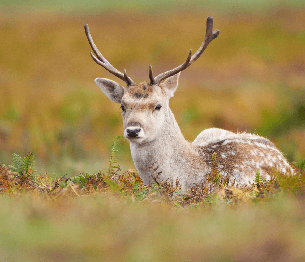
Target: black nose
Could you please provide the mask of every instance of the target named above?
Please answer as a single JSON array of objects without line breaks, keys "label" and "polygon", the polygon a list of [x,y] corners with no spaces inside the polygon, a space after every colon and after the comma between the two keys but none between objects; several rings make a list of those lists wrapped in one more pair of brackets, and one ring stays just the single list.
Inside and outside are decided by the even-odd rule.
[{"label": "black nose", "polygon": [[128,137],[137,137],[139,133],[141,130],[142,129],[128,129],[126,130],[127,132]]}]

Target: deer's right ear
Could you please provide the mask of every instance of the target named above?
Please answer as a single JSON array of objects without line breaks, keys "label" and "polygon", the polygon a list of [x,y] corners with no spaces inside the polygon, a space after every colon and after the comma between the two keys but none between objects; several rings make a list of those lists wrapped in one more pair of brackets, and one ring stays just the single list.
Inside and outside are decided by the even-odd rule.
[{"label": "deer's right ear", "polygon": [[96,77],[95,82],[97,85],[110,100],[116,103],[121,103],[122,98],[124,94],[124,89],[122,86],[115,82],[111,80],[103,78],[97,78]]},{"label": "deer's right ear", "polygon": [[166,88],[167,92],[169,96],[169,98],[173,97],[176,90],[178,86],[178,82],[180,74],[180,71],[179,73],[172,76],[164,80],[164,82],[162,83]]}]

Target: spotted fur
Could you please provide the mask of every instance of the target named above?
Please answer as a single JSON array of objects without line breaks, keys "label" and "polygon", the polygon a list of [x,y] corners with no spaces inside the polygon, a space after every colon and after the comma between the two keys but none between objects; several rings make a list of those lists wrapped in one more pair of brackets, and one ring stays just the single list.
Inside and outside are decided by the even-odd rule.
[{"label": "spotted fur", "polygon": [[[270,174],[275,170],[276,170],[284,174],[293,173],[292,169],[279,150],[267,139],[254,135],[249,136],[249,134],[235,134],[219,140],[212,142],[205,146],[199,146],[198,149],[207,166],[212,166],[212,158],[213,154],[216,156],[214,160],[217,170],[221,175],[229,177],[230,184],[236,183],[239,184],[246,184],[253,181],[257,172],[266,180],[270,179]],[[209,176],[210,172],[207,173]]]}]

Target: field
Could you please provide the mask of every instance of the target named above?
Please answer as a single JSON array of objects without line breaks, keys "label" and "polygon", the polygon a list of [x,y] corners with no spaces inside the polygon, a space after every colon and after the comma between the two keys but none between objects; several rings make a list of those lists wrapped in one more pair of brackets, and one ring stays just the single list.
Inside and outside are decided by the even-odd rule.
[{"label": "field", "polygon": [[[171,188],[145,188],[141,183],[129,185],[129,179],[135,179],[136,173],[127,169],[134,169],[127,141],[120,139],[115,156],[122,170],[109,170],[109,160],[113,154],[112,145],[116,137],[123,134],[120,107],[106,98],[93,81],[96,77],[104,77],[123,83],[93,62],[90,56],[90,48],[83,29],[84,24],[89,24],[94,41],[107,60],[120,70],[125,69],[136,82],[148,81],[148,65],[152,65],[156,74],[182,64],[190,49],[197,50],[205,34],[205,20],[208,15],[214,16],[214,27],[220,30],[220,36],[212,42],[200,59],[181,74],[178,91],[169,103],[186,139],[193,140],[204,128],[217,127],[240,132],[253,132],[268,138],[282,151],[289,161],[303,169],[305,156],[305,4],[301,1],[238,1],[230,3],[220,0],[213,3],[180,1],[174,8],[172,1],[135,1],[128,3],[119,0],[116,6],[107,1],[90,1],[86,6],[83,1],[74,1],[72,5],[66,1],[27,1],[22,4],[18,1],[1,1],[0,12],[0,164],[17,166],[13,153],[25,157],[32,151],[36,163],[24,173],[12,173],[14,183],[10,184],[3,167],[1,175],[0,218],[2,225],[0,237],[0,261],[163,261],[207,260],[212,261],[288,261],[305,259],[304,173],[294,178],[277,178],[270,184],[260,181],[244,190],[232,191],[232,196],[228,198],[226,189],[218,185],[212,193],[203,195],[199,201],[186,201],[187,193],[180,193]],[[109,181],[103,175],[131,175],[125,182]],[[105,185],[92,187],[88,178],[95,175],[100,179],[106,179]],[[84,176],[85,187],[79,175]]]}]

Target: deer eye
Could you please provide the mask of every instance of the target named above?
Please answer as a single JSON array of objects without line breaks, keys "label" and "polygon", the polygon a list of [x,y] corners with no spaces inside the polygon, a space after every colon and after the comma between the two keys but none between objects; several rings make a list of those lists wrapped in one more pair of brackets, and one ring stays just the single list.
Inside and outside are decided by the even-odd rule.
[{"label": "deer eye", "polygon": [[155,107],[155,110],[160,110],[162,106],[163,105],[159,104]]},{"label": "deer eye", "polygon": [[120,107],[124,113],[126,110],[124,106],[124,105],[121,104],[121,107]]}]

